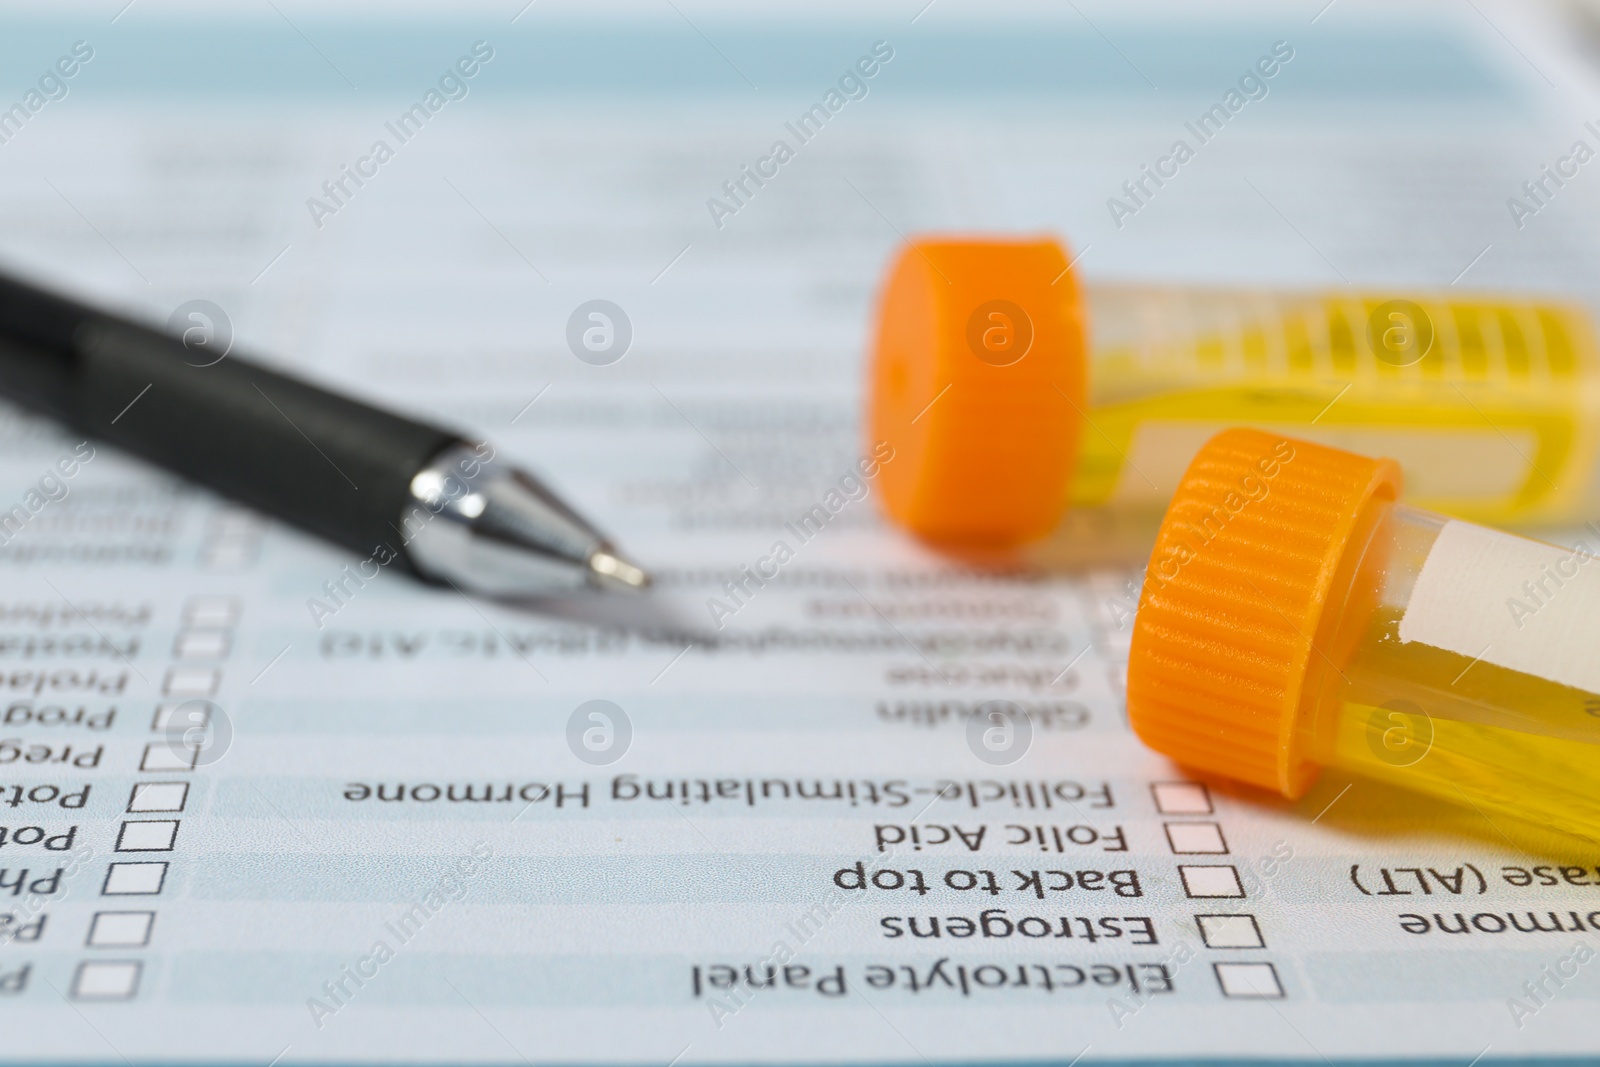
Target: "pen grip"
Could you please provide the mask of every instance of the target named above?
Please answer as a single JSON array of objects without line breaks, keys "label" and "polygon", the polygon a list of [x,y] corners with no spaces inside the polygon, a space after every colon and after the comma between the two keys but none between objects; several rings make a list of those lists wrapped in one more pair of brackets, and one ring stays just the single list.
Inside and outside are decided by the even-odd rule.
[{"label": "pen grip", "polygon": [[188,349],[177,339],[129,325],[101,320],[78,334],[78,420],[87,431],[263,512],[288,521],[357,552],[370,553],[382,542],[398,549],[402,542],[398,526],[413,476],[444,449],[462,440],[457,434],[397,416],[231,355],[209,365],[210,353]]}]

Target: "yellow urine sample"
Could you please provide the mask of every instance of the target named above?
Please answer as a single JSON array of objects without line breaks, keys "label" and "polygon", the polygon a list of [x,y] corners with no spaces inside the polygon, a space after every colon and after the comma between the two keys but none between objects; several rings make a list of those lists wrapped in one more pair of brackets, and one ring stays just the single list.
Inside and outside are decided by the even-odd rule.
[{"label": "yellow urine sample", "polygon": [[1530,524],[1569,521],[1600,504],[1600,359],[1589,317],[1580,307],[1544,300],[1447,294],[1327,293],[1085,283],[1082,294],[1089,342],[1088,405],[1071,497],[1073,505],[1164,506],[1190,460],[1208,438],[1229,426],[1246,425],[1359,453],[1392,457],[1405,468],[1410,499],[1420,505],[1485,522]]},{"label": "yellow urine sample", "polygon": [[[1459,804],[1469,804],[1492,821],[1504,816],[1600,840],[1600,677],[1600,629],[1587,628],[1600,620],[1600,562],[1590,546],[1564,549],[1393,504],[1375,532],[1356,580],[1354,613],[1334,630],[1329,651],[1348,648],[1322,677],[1326,689],[1314,711],[1303,720],[1310,759]],[[1364,610],[1365,589],[1377,589],[1376,606]],[[1444,613],[1477,612],[1478,621],[1444,617]],[[1425,571],[1421,601],[1411,603]]]}]

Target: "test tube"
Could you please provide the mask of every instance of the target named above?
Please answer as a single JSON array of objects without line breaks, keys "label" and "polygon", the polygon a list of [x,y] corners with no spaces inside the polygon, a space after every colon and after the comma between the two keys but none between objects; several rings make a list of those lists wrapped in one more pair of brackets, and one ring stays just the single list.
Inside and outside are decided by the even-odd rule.
[{"label": "test tube", "polygon": [[1126,700],[1130,723],[1144,742],[1182,764],[1297,798],[1327,765],[1474,808],[1493,821],[1503,815],[1594,839],[1600,830],[1600,541],[1562,548],[1401,503],[1400,465],[1258,430],[1232,428],[1206,443],[1186,471],[1163,521],[1146,573],[1130,647]]},{"label": "test tube", "polygon": [[912,242],[894,260],[884,284],[873,350],[869,433],[896,450],[881,476],[883,503],[892,518],[926,539],[958,545],[1012,546],[1044,536],[1071,506],[1111,506],[1158,515],[1189,461],[1207,438],[1229,425],[1251,425],[1359,452],[1394,456],[1403,463],[1418,504],[1493,524],[1553,524],[1581,516],[1600,496],[1600,352],[1586,311],[1554,300],[1452,293],[1314,292],[1080,284],[1062,245],[1054,239],[923,238]]}]

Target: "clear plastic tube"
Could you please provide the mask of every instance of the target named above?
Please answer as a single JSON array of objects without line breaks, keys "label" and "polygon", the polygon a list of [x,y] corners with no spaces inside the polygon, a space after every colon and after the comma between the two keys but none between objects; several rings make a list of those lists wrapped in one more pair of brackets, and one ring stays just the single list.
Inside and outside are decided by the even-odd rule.
[{"label": "clear plastic tube", "polygon": [[1090,346],[1087,417],[1071,492],[1073,505],[1164,505],[1189,461],[1209,437],[1230,425],[1249,425],[1365,454],[1391,456],[1405,468],[1410,500],[1453,514],[1493,523],[1545,523],[1591,517],[1600,467],[1600,363],[1588,315],[1580,308],[1553,301],[1449,294],[1365,294],[1087,284],[1083,290]]},{"label": "clear plastic tube", "polygon": [[1330,624],[1321,645],[1327,656],[1299,724],[1301,749],[1310,759],[1478,809],[1591,837],[1600,837],[1600,561],[1593,543],[1563,549],[1399,504],[1379,504],[1382,510],[1342,603],[1329,603]]}]

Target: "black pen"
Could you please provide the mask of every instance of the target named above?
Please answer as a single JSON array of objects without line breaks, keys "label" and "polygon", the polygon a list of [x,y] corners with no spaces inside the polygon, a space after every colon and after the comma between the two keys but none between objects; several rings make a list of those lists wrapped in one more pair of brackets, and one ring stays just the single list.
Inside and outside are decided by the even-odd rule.
[{"label": "black pen", "polygon": [[389,554],[422,578],[484,595],[517,599],[586,586],[639,591],[650,583],[647,573],[618,554],[609,541],[529,474],[502,461],[489,445],[376,408],[273,370],[102,311],[0,275],[0,394],[259,510],[364,555]]}]

